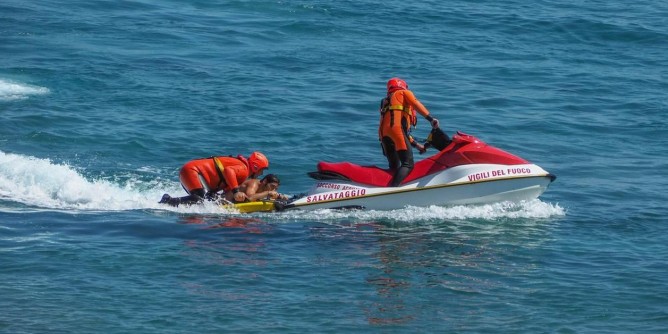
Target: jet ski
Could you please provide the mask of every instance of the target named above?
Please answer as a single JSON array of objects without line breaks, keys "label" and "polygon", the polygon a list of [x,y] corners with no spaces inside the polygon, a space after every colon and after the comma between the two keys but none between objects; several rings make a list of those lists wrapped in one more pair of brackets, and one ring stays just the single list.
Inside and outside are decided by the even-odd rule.
[{"label": "jet ski", "polygon": [[457,131],[450,141],[449,137],[439,152],[416,163],[413,169],[399,187],[388,187],[395,171],[374,166],[363,166],[348,162],[318,162],[317,171],[308,173],[316,182],[307,193],[286,203],[276,202],[274,210],[295,209],[309,210],[322,209],[356,209],[389,210],[412,206],[424,207],[434,205],[443,206],[454,205],[483,204],[506,201],[518,201],[534,199],[540,196],[557,177],[541,167],[517,156],[487,144],[474,136]]}]

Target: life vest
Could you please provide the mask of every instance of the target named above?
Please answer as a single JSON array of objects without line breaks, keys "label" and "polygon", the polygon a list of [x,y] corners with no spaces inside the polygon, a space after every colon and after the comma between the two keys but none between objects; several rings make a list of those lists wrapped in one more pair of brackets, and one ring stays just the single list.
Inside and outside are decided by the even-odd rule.
[{"label": "life vest", "polygon": [[402,111],[407,114],[410,122],[410,126],[416,127],[417,121],[417,117],[415,109],[411,105],[406,103],[406,101],[400,101],[396,97],[396,93],[400,91],[396,91],[389,94],[381,100],[380,114],[383,115],[387,112],[393,110],[398,110]]},{"label": "life vest", "polygon": [[[218,175],[220,180],[218,185],[217,186],[218,189],[221,189],[223,184],[227,184],[225,182],[225,178],[223,172],[225,168],[223,163],[215,156],[211,156],[213,157],[210,157],[213,161]],[[239,155],[235,158],[237,159],[244,163],[249,171],[250,171],[249,163],[248,162],[246,158],[240,155]],[[228,157],[232,157],[231,155]]]}]

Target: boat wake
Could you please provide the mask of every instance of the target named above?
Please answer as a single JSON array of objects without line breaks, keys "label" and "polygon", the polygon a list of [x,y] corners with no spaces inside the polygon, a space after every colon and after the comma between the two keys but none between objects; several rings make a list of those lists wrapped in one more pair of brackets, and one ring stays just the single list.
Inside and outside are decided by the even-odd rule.
[{"label": "boat wake", "polygon": [[12,205],[2,204],[0,210],[37,211],[51,210],[62,211],[71,211],[77,213],[81,211],[111,211],[161,208],[156,199],[168,189],[172,191],[180,190],[178,184],[171,184],[171,188],[159,180],[142,181],[140,171],[128,177],[122,182],[114,181],[113,177],[98,177],[94,179],[84,176],[82,172],[65,163],[59,164],[47,159],[43,159],[4,152],[0,151],[0,202],[14,202],[22,205]]},{"label": "boat wake", "polygon": [[257,215],[267,217],[271,216],[274,220],[278,217],[282,219],[300,219],[323,222],[345,220],[366,221],[401,222],[449,220],[480,219],[489,220],[508,218],[512,219],[519,218],[525,218],[536,219],[556,217],[565,215],[565,210],[557,204],[548,203],[537,199],[519,202],[502,202],[490,204],[478,205],[438,206],[420,207],[408,206],[404,208],[389,211],[383,210],[336,210],[324,209],[312,211],[287,211],[279,213],[266,213]]}]

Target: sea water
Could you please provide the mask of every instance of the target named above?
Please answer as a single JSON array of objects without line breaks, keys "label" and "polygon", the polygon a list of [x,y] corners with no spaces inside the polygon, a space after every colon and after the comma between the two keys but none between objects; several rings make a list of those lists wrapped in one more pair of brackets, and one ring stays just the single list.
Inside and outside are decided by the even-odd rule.
[{"label": "sea water", "polygon": [[[0,7],[0,333],[275,333],[422,332],[455,333],[665,333],[668,329],[667,123],[668,101],[668,5],[664,2],[476,1],[147,1],[3,1]],[[378,105],[389,77],[403,77],[449,135],[461,130],[537,164],[559,177],[541,198],[533,201],[474,206],[403,208],[391,211],[329,211],[240,214],[213,206],[168,208],[157,203],[163,193],[183,195],[177,172],[184,162],[197,157],[264,152],[271,161],[270,172],[280,175],[282,193],[299,194],[314,182],[305,175],[320,161],[347,161],[385,166],[377,137]],[[418,139],[426,137],[429,125],[422,119],[413,133]]]}]

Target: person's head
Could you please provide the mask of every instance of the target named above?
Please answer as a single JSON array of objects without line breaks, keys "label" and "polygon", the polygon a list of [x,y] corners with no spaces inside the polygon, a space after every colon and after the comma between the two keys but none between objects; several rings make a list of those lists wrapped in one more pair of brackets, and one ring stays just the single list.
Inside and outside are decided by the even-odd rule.
[{"label": "person's head", "polygon": [[265,155],[260,152],[254,152],[249,156],[248,161],[250,169],[250,174],[253,176],[261,175],[264,170],[265,169],[269,168],[269,162]]},{"label": "person's head", "polygon": [[276,191],[280,185],[280,181],[277,175],[273,174],[268,174],[262,178],[260,182],[261,186],[263,187],[265,191]]},{"label": "person's head", "polygon": [[387,83],[387,92],[390,93],[397,91],[397,90],[408,89],[408,87],[407,83],[403,80],[397,77],[396,77],[389,79]]}]

